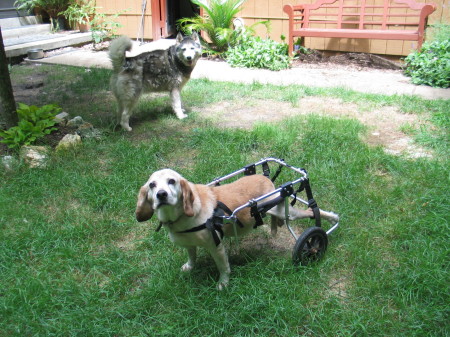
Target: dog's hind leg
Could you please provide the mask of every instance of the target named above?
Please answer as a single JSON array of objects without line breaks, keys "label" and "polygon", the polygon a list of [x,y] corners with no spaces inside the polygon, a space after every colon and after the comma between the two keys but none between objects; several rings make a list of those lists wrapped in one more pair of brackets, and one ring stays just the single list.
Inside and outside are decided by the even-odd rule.
[{"label": "dog's hind leg", "polygon": [[120,123],[123,129],[130,132],[132,129],[129,125],[129,120],[131,116],[131,112],[129,108],[125,108],[122,110],[121,117],[121,121]]},{"label": "dog's hind leg", "polygon": [[132,129],[129,124],[129,120],[132,114],[132,110],[137,102],[137,98],[136,100],[127,100],[124,102],[118,99],[119,112],[120,120],[120,124],[123,129],[127,131],[132,131]]},{"label": "dog's hind leg", "polygon": [[[290,206],[289,209],[289,220],[295,220],[307,218],[310,218],[314,216],[314,214],[311,208],[305,210],[301,210]],[[284,204],[280,204],[275,207],[267,212],[269,214],[275,217],[280,219],[285,220],[285,208]],[[320,210],[320,217],[328,221],[332,224],[339,222],[339,217],[336,213]]]},{"label": "dog's hind leg", "polygon": [[271,233],[272,237],[275,237],[277,233],[278,227],[281,227],[284,223],[285,222],[281,219],[273,215],[271,215]]},{"label": "dog's hind leg", "polygon": [[185,272],[189,271],[193,269],[195,265],[197,255],[197,251],[196,247],[189,247],[188,249],[187,247],[188,255],[188,262],[185,263],[181,268],[182,271]]},{"label": "dog's hind leg", "polygon": [[182,108],[181,99],[181,89],[179,88],[175,88],[170,91],[171,102],[172,108],[178,119],[183,119],[187,117]]}]

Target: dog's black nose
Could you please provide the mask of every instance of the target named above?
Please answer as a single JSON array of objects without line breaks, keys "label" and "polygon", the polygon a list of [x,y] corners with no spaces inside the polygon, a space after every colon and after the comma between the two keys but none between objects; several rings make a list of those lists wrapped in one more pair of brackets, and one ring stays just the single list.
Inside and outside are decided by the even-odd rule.
[{"label": "dog's black nose", "polygon": [[158,199],[159,200],[166,200],[168,195],[168,193],[164,190],[159,190],[156,195],[156,196]]},{"label": "dog's black nose", "polygon": [[192,57],[190,56],[188,56],[185,58],[189,61],[193,60],[192,59]]}]

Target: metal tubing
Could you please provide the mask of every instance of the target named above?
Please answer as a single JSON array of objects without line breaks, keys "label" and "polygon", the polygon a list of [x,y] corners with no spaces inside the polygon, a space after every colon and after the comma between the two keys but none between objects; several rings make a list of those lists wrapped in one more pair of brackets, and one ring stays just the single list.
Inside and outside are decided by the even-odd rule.
[{"label": "metal tubing", "polygon": [[[237,218],[237,213],[245,208],[250,207],[265,199],[281,192],[283,188],[278,188],[273,191],[254,199],[250,200],[245,204],[235,209],[230,216],[223,216],[223,220],[233,222],[235,236],[237,234],[236,222]],[[274,162],[285,167],[289,168],[302,175],[302,177],[291,182],[292,186],[300,183],[308,178],[308,174],[305,170],[289,165],[282,160],[276,158],[268,157],[262,159],[254,164],[252,165],[258,166],[268,162]],[[229,174],[216,179],[209,183],[208,186],[213,186],[218,184],[237,175],[245,172],[246,167],[240,169]],[[285,224],[295,240],[297,240],[297,236],[289,224],[289,200],[287,196],[285,199],[285,218],[286,216]],[[292,194],[290,197],[307,206],[310,204],[307,201]],[[338,228],[339,223],[335,223],[326,233],[328,235]]]},{"label": "metal tubing", "polygon": [[[273,195],[280,193],[282,190],[282,188],[278,188],[273,191],[266,194],[257,198],[250,200],[248,203],[241,206],[235,209],[235,210],[231,216],[235,216],[236,213],[247,207],[249,207],[260,201],[261,201]],[[303,177],[292,182],[292,185],[298,184],[302,182],[305,178]]]},{"label": "metal tubing", "polygon": [[[264,158],[254,164],[255,166],[259,166],[267,162],[274,162],[278,164],[289,168],[303,175],[303,178],[307,178],[307,172],[299,168],[289,165],[282,160],[276,158],[268,157],[269,158]],[[235,176],[244,172],[246,168],[242,168],[238,170],[229,174],[213,180],[213,181],[206,185],[209,185],[207,186],[215,185],[219,183]]]},{"label": "metal tubing", "polygon": [[286,226],[296,241],[297,239],[297,237],[295,233],[291,227],[289,223],[290,219],[289,209],[290,203],[289,205],[289,200],[286,196],[285,201],[285,222]]},{"label": "metal tubing", "polygon": [[337,223],[329,229],[326,233],[328,235],[330,235],[334,230],[338,228],[339,224],[339,222]]}]

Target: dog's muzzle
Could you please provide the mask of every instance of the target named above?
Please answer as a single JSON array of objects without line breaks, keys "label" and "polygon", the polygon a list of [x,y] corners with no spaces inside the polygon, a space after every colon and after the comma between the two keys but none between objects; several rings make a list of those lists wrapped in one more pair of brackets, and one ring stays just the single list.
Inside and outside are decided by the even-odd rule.
[{"label": "dog's muzzle", "polygon": [[167,191],[163,190],[159,190],[156,195],[156,196],[159,201],[163,202],[167,200],[168,195]]}]

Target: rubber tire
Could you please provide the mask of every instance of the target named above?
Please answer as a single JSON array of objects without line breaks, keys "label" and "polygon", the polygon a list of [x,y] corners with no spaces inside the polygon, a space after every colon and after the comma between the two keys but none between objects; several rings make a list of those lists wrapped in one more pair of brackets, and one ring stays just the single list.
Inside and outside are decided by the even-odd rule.
[{"label": "rubber tire", "polygon": [[292,258],[295,265],[301,265],[305,266],[312,262],[318,261],[324,254],[327,248],[328,244],[328,237],[326,233],[322,228],[318,227],[309,227],[298,238],[294,247],[293,254]]}]

